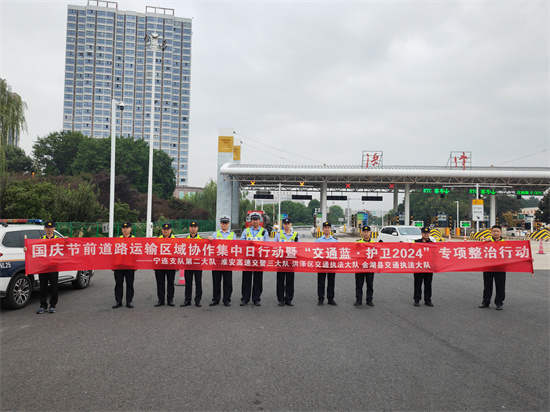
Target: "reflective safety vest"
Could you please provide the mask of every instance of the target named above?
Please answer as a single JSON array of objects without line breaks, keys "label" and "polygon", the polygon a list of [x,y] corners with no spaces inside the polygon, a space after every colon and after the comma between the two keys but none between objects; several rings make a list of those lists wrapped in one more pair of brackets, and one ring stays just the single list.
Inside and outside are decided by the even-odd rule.
[{"label": "reflective safety vest", "polygon": [[[171,235],[170,234],[169,238],[175,238],[174,234],[172,232]],[[158,236],[158,238],[165,238],[163,237],[165,236],[162,235]]]},{"label": "reflective safety vest", "polygon": [[[55,238],[59,238],[59,237],[55,235],[51,238],[48,238],[50,239]],[[49,239],[47,238],[45,234],[42,238],[43,239]]]},{"label": "reflective safety vest", "polygon": [[193,238],[190,236],[187,237],[187,239],[203,239],[197,234],[198,235],[194,238]]},{"label": "reflective safety vest", "polygon": [[[498,241],[496,240],[494,239],[492,235],[488,235],[490,236],[486,238],[484,238],[484,240],[488,241]],[[504,241],[502,237],[498,240],[499,241]]]},{"label": "reflective safety vest", "polygon": [[[135,236],[134,235],[130,235],[129,238],[134,238]],[[122,235],[118,237],[123,238],[125,237]]]},{"label": "reflective safety vest", "polygon": [[261,227],[260,228],[260,229],[256,235],[257,236],[253,236],[250,227],[249,227],[245,230],[245,234],[246,240],[259,241],[260,241],[264,239],[263,234],[264,236],[265,229]]},{"label": "reflective safety vest", "polygon": [[226,238],[223,237],[223,232],[222,234],[221,230],[217,230],[216,235],[216,239],[222,239],[229,240],[233,240],[235,234],[233,233],[235,232],[230,232],[229,236]]},{"label": "reflective safety vest", "polygon": [[285,230],[281,230],[279,234],[279,241],[284,242],[294,242],[297,236],[297,232],[295,231],[293,231],[291,236],[289,237],[288,238],[284,231]]},{"label": "reflective safety vest", "polygon": [[364,243],[372,243],[376,242],[372,239],[373,238],[369,239],[369,241],[366,241],[362,238],[358,240],[355,242]]}]

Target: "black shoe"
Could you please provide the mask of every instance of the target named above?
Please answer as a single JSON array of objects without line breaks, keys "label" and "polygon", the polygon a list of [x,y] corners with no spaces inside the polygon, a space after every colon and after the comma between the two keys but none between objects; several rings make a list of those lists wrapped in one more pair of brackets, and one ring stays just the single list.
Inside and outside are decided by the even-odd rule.
[{"label": "black shoe", "polygon": [[318,302],[318,306],[322,306],[323,304],[323,300],[319,300]]},{"label": "black shoe", "polygon": [[219,304],[219,302],[217,301],[213,301],[208,305],[211,306],[215,306]]},{"label": "black shoe", "polygon": [[225,301],[223,302],[224,306],[228,307],[232,305],[231,304],[229,301]]},{"label": "black shoe", "polygon": [[425,305],[430,307],[434,307],[433,303],[431,301],[427,301],[426,303],[425,301]]},{"label": "black shoe", "polygon": [[284,302],[283,301],[279,301],[278,304],[278,306],[284,306]]},{"label": "black shoe", "polygon": [[195,306],[197,307],[201,307],[202,306],[200,302],[195,302]]},{"label": "black shoe", "polygon": [[366,304],[369,306],[374,306],[373,302],[371,301],[373,300],[370,300],[366,301]]},{"label": "black shoe", "polygon": [[333,306],[337,306],[337,303],[332,299],[330,300],[328,300],[328,304]]},{"label": "black shoe", "polygon": [[175,305],[173,301],[169,301],[167,302],[168,306],[173,306],[171,307],[175,306]]},{"label": "black shoe", "polygon": [[38,314],[42,314],[47,311],[47,308],[40,307],[37,311],[36,313]]},{"label": "black shoe", "polygon": [[132,302],[127,302],[126,307],[129,308],[134,308],[134,306]]},{"label": "black shoe", "polygon": [[248,302],[242,301],[240,302],[240,306],[244,306],[248,304]]},{"label": "black shoe", "polygon": [[162,306],[166,303],[159,301],[153,306],[158,307]]},{"label": "black shoe", "polygon": [[49,311],[49,313],[54,313],[56,312],[56,308],[54,306],[50,306]]},{"label": "black shoe", "polygon": [[188,301],[184,301],[184,303],[179,306],[181,307],[185,307],[190,305],[192,304]]},{"label": "black shoe", "polygon": [[288,306],[293,306],[293,303],[291,301],[287,301],[284,303]]},{"label": "black shoe", "polygon": [[256,306],[261,306],[261,304],[258,300],[257,302],[254,302],[253,305]]},{"label": "black shoe", "polygon": [[414,306],[419,306],[419,301],[417,300],[414,301]]},{"label": "black shoe", "polygon": [[112,306],[113,309],[119,308],[123,306],[121,302],[116,302],[115,305]]},{"label": "black shoe", "polygon": [[496,308],[496,310],[500,310],[499,311],[503,309],[503,306],[501,305],[497,305]]},{"label": "black shoe", "polygon": [[362,305],[362,301],[360,300],[356,300],[356,303],[355,301],[354,306],[358,306]]},{"label": "black shoe", "polygon": [[479,308],[488,308],[490,306],[489,303],[482,302],[479,306]]}]

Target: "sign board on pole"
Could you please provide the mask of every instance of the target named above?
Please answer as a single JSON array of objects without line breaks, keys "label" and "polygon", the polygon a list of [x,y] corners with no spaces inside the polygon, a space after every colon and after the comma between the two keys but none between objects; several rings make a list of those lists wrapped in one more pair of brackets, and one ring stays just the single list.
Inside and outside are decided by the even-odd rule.
[{"label": "sign board on pole", "polygon": [[469,221],[460,221],[460,228],[470,228],[471,226],[471,222]]},{"label": "sign board on pole", "polygon": [[418,227],[423,227],[424,223],[423,221],[413,221],[413,226]]},{"label": "sign board on pole", "polygon": [[472,202],[472,217],[474,221],[484,221],[484,210],[483,199],[473,199]]}]

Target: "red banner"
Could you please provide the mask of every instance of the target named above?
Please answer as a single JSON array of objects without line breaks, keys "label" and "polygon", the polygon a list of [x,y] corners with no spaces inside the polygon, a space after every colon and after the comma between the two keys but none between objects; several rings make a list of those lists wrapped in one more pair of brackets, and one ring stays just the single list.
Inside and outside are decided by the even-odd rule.
[{"label": "red banner", "polygon": [[344,242],[336,243],[260,242],[228,240],[195,240],[176,238],[60,238],[47,240],[25,240],[27,251],[25,257],[26,273],[31,274],[70,270],[133,269],[176,269],[321,272],[354,273],[358,272],[399,273],[483,271],[533,272],[531,249],[529,241],[417,243],[366,243]]}]

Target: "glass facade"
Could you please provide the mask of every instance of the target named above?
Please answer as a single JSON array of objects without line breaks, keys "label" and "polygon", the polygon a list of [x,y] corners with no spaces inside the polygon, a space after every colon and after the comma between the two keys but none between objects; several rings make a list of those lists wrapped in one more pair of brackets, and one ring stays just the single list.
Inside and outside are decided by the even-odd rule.
[{"label": "glass facade", "polygon": [[[145,13],[119,10],[116,2],[88,0],[88,6],[68,5],[66,48],[63,123],[63,130],[78,131],[85,135],[99,138],[111,136],[111,99],[124,101],[124,111],[116,110],[116,135],[129,136],[149,142],[151,126],[154,134],[154,148],[164,150],[172,159],[172,165],[176,173],[176,186],[188,186],[188,153],[192,20],[173,16],[173,10],[159,7],[147,7]],[[167,49],[155,52],[157,61],[153,62],[153,52],[146,49],[145,36],[156,32],[166,43]],[[154,63],[156,73],[155,86],[153,92],[152,69]],[[154,108],[154,118],[151,122],[151,103]]]}]

